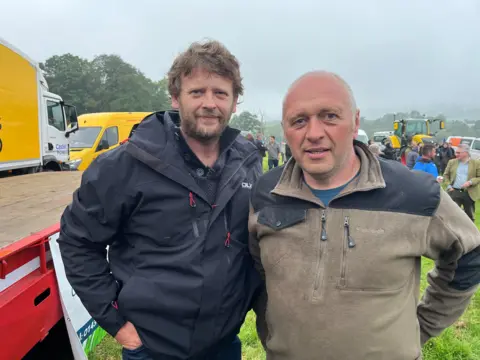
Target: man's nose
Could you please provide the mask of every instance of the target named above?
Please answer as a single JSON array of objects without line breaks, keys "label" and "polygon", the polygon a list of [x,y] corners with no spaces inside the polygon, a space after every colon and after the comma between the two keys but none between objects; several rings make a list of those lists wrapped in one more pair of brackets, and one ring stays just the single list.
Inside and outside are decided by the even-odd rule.
[{"label": "man's nose", "polygon": [[315,117],[312,117],[308,122],[306,138],[311,142],[315,142],[321,139],[325,136],[325,126],[322,121],[321,121]]},{"label": "man's nose", "polygon": [[213,92],[209,91],[208,90],[205,94],[203,103],[203,107],[209,109],[214,109],[218,106],[216,106],[215,98]]}]

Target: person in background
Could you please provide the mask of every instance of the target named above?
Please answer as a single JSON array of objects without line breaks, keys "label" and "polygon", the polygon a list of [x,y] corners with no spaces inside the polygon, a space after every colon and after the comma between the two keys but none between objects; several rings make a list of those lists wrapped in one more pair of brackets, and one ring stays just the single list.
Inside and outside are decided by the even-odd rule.
[{"label": "person in background", "polygon": [[257,133],[255,142],[254,142],[258,149],[260,153],[262,160],[266,155],[267,149],[264,143],[263,138],[263,134],[259,133]]},{"label": "person in background", "polygon": [[449,147],[449,145],[445,140],[439,150],[441,166],[442,167],[438,170],[443,174],[446,168],[449,161],[455,158],[454,152],[453,148]]},{"label": "person in background", "polygon": [[407,156],[406,165],[411,171],[415,165],[419,156],[418,147],[417,143],[416,142],[412,140],[411,149],[408,153]]},{"label": "person in background", "polygon": [[268,156],[268,164],[269,170],[274,169],[272,168],[278,167],[278,164],[280,157],[281,150],[279,145],[276,141],[275,136],[271,135],[269,143],[266,145]]},{"label": "person in background", "polygon": [[434,145],[427,144],[423,146],[421,156],[419,160],[415,164],[412,169],[413,170],[422,171],[431,174],[436,180],[438,177],[438,170],[433,160],[435,156],[436,151]]},{"label": "person in background", "polygon": [[257,148],[228,124],[243,88],[238,60],[217,40],[203,43],[194,43],[174,60],[168,74],[168,88],[175,111],[164,111],[153,113],[143,120],[128,143],[99,156],[83,174],[81,185],[61,217],[59,244],[68,280],[90,314],[123,347],[123,360],[186,359],[241,360],[241,343],[237,335],[261,285],[261,280],[246,249],[248,245],[248,199],[252,186],[262,173]]},{"label": "person in background", "polygon": [[285,154],[286,158],[285,162],[289,162],[288,161],[291,157],[292,156],[290,147],[289,146],[287,142],[285,144]]},{"label": "person in background", "polygon": [[382,140],[382,144],[384,145],[383,154],[381,157],[387,159],[392,160],[396,160],[396,153],[394,148],[393,148],[391,143],[389,139],[387,138],[386,138]]},{"label": "person in background", "polygon": [[383,153],[380,149],[380,148],[379,144],[373,143],[369,145],[368,148],[375,157],[380,158]]},{"label": "person in background", "polygon": [[[421,358],[423,344],[452,324],[462,315],[476,291],[480,280],[480,232],[429,174],[409,170],[399,162],[378,160],[368,150],[365,144],[355,141],[360,123],[360,114],[350,87],[339,75],[324,72],[310,72],[293,82],[284,99],[282,125],[285,136],[292,150],[292,159],[282,168],[276,168],[263,175],[252,188],[249,225],[250,233],[250,249],[258,269],[266,281],[266,288],[256,306],[259,334],[270,360],[412,360]],[[420,301],[420,264],[422,255],[437,261],[428,276],[428,285]]]},{"label": "person in background", "polygon": [[451,155],[450,159],[454,159],[456,158],[456,154],[455,150],[452,146],[451,142],[447,142],[447,146],[450,152],[450,157]]},{"label": "person in background", "polygon": [[480,200],[480,162],[470,158],[470,147],[465,144],[459,144],[456,153],[456,159],[449,160],[443,175],[444,181],[447,185],[447,191],[458,206],[462,207],[469,218],[473,221],[475,220],[475,202]]}]

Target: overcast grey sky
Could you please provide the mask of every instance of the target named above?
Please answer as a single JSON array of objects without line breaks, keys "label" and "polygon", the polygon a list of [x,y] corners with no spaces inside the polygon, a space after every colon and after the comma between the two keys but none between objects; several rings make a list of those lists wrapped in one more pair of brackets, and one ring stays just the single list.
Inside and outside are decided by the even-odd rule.
[{"label": "overcast grey sky", "polygon": [[480,109],[480,0],[346,0],[340,1],[280,0],[214,0],[206,1],[184,0],[158,1],[136,0],[18,0],[14,1],[0,0],[0,36],[19,48],[38,61],[68,52],[90,59],[101,53],[116,53],[155,80],[163,77],[176,54],[187,47],[190,42],[207,37],[221,40],[240,60],[246,91],[241,108],[253,111],[264,110],[270,120],[280,117],[282,97],[290,83],[301,74],[312,69],[321,69],[335,71],[346,79],[351,85],[363,115],[372,118],[389,111],[400,111],[415,108],[422,112],[454,106]]}]

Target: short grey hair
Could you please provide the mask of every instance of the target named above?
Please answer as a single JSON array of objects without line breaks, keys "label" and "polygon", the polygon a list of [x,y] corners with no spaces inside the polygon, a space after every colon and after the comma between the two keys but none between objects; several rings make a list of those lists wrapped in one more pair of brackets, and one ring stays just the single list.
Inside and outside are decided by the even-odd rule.
[{"label": "short grey hair", "polygon": [[467,144],[460,144],[456,147],[458,148],[469,154],[470,154],[470,146]]}]

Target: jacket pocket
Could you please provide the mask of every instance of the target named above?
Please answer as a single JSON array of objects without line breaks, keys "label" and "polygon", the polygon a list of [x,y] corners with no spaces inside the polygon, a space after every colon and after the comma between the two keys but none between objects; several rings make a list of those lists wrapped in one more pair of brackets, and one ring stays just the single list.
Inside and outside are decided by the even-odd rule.
[{"label": "jacket pocket", "polygon": [[292,254],[292,250],[295,246],[302,242],[303,238],[309,236],[309,230],[306,223],[307,213],[307,209],[293,209],[285,207],[265,207],[259,211],[257,222],[260,225],[257,229],[257,235],[260,242],[262,261],[266,267],[275,267],[283,260],[287,258]]},{"label": "jacket pocket", "polygon": [[298,223],[305,221],[306,217],[306,209],[290,209],[282,207],[267,207],[259,211],[258,219],[258,223],[267,226],[275,231],[279,231],[292,226]]},{"label": "jacket pocket", "polygon": [[415,269],[414,242],[418,236],[413,233],[410,239],[407,230],[401,232],[389,229],[387,224],[392,222],[391,215],[374,217],[370,216],[370,220],[352,217],[345,213],[344,219],[340,273],[338,284],[339,289],[358,291],[380,291],[393,292],[402,289],[412,278]]}]

